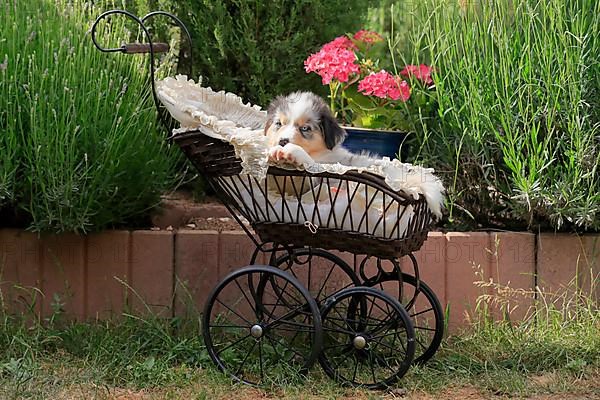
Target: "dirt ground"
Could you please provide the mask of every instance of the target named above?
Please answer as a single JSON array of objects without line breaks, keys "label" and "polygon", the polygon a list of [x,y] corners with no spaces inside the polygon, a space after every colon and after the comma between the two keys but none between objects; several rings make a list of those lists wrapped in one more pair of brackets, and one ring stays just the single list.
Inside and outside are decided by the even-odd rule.
[{"label": "dirt ground", "polygon": [[278,394],[268,394],[256,389],[246,388],[222,394],[208,393],[200,388],[195,388],[164,390],[143,390],[137,391],[122,389],[98,388],[81,391],[76,390],[63,393],[56,397],[57,400],[78,399],[135,400],[184,399],[245,400],[304,399],[308,400],[327,399],[370,400],[375,399],[390,400],[394,399],[415,400],[495,400],[524,398],[534,400],[598,400],[600,396],[591,393],[571,394],[562,393],[556,394],[535,395],[531,397],[518,397],[486,393],[472,387],[450,388],[435,394],[430,394],[418,392],[410,393],[394,393],[372,392],[349,390],[344,394],[333,396],[320,396],[308,394],[282,397]]},{"label": "dirt ground", "polygon": [[240,225],[231,216],[225,207],[215,197],[206,197],[200,202],[195,201],[190,193],[182,191],[178,191],[167,196],[163,196],[161,205],[152,218],[153,225],[152,230],[166,230],[183,229],[224,231],[241,230]]},{"label": "dirt ground", "polygon": [[[577,379],[571,382],[564,382],[554,372],[541,375],[535,375],[529,378],[530,386],[528,392],[535,394],[523,396],[494,393],[467,384],[459,386],[446,388],[433,394],[419,391],[408,391],[404,389],[396,389],[389,391],[371,391],[363,389],[350,388],[344,389],[334,384],[330,387],[324,387],[317,382],[302,387],[265,391],[248,386],[228,384],[220,380],[215,381],[201,374],[183,386],[154,389],[135,390],[95,385],[64,385],[52,398],[58,400],[90,399],[109,400],[157,400],[161,399],[236,400],[273,400],[277,399],[290,400],[344,399],[351,400],[394,400],[398,399],[407,400],[493,400],[516,399],[547,400],[600,400],[600,379],[593,373],[584,380]],[[568,383],[568,390],[560,389],[563,383]]]}]

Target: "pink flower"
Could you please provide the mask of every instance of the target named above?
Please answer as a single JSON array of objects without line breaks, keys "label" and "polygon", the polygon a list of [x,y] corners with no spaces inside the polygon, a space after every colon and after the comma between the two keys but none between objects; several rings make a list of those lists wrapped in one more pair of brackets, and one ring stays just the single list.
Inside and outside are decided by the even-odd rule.
[{"label": "pink flower", "polygon": [[379,71],[381,72],[371,74],[365,77],[358,85],[358,91],[363,93],[366,95],[372,95],[381,98],[388,98],[394,100],[408,101],[410,94],[410,88],[407,82],[403,80],[401,82],[399,77],[396,77],[384,70]]},{"label": "pink flower", "polygon": [[384,40],[384,38],[378,33],[373,31],[361,30],[354,34],[354,39],[365,43],[374,43],[379,42]]},{"label": "pink flower", "polygon": [[314,72],[321,76],[323,84],[329,84],[333,78],[341,82],[347,82],[351,74],[357,73],[361,70],[356,62],[356,56],[353,51],[339,47],[330,47],[327,49],[323,48],[318,53],[310,55],[304,63],[306,73]]},{"label": "pink flower", "polygon": [[406,77],[414,76],[416,78],[420,80],[424,83],[428,85],[432,84],[433,82],[431,75],[434,70],[434,68],[426,65],[422,64],[418,66],[416,65],[408,65],[399,73]]},{"label": "pink flower", "polygon": [[355,49],[356,47],[352,41],[346,36],[341,36],[336,38],[322,47],[321,50],[330,51],[337,48],[346,49]]}]

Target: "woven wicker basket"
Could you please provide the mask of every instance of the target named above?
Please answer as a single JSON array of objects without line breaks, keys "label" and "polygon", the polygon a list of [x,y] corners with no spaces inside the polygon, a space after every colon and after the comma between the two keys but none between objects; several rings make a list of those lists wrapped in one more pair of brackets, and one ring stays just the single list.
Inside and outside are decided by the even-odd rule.
[{"label": "woven wicker basket", "polygon": [[[304,171],[293,171],[270,167],[267,180],[260,182],[248,175],[239,175],[242,171],[241,160],[236,157],[233,146],[227,142],[204,135],[201,131],[192,131],[173,136],[173,141],[179,146],[213,188],[222,201],[234,211],[249,221],[261,241],[296,247],[308,246],[336,250],[385,258],[397,258],[418,250],[426,238],[434,218],[423,196],[416,200],[401,192],[393,191],[381,177],[368,173],[350,172],[340,175],[329,173],[311,174]],[[405,228],[385,226],[385,211],[382,219],[369,221],[369,203],[360,218],[346,216],[344,224],[331,223],[333,215],[317,215],[319,210],[296,210],[292,212],[286,204],[290,202],[290,194],[282,192],[282,186],[288,185],[287,191],[292,190],[291,198],[299,199],[305,194],[297,188],[307,185],[315,179],[324,182],[334,182],[338,186],[348,185],[352,182],[353,187],[368,187],[370,192],[383,197],[387,210],[392,209],[396,210],[398,220],[402,219],[404,210],[413,210]],[[288,207],[288,217],[285,221],[278,215],[265,215],[276,208]],[[272,197],[264,195],[275,190],[281,192],[278,205],[274,206]],[[393,233],[387,237],[376,236],[373,232],[383,224],[384,231]],[[310,213],[313,221],[329,219],[329,224],[306,223]],[[331,210],[339,199],[331,198],[329,202]]]}]

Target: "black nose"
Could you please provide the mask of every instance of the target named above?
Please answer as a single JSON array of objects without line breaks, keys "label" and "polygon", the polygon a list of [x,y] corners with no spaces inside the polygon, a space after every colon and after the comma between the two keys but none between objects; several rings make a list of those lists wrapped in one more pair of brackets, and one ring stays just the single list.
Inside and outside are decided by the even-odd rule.
[{"label": "black nose", "polygon": [[289,139],[282,139],[279,141],[279,145],[281,146],[284,146],[289,143]]}]

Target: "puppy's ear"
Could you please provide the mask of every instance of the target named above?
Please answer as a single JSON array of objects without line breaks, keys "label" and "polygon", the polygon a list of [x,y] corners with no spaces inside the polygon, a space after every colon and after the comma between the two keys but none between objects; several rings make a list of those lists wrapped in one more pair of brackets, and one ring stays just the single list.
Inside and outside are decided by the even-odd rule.
[{"label": "puppy's ear", "polygon": [[278,96],[269,104],[267,111],[267,121],[264,130],[264,134],[266,135],[273,122],[278,110],[283,107],[286,103],[285,96]]},{"label": "puppy's ear", "polygon": [[267,135],[270,128],[273,122],[273,117],[269,115],[265,125],[264,130],[264,135]]},{"label": "puppy's ear", "polygon": [[324,112],[321,116],[321,124],[324,137],[325,143],[328,149],[332,149],[338,144],[343,142],[347,134],[345,130],[341,128],[335,119],[330,112]]}]

